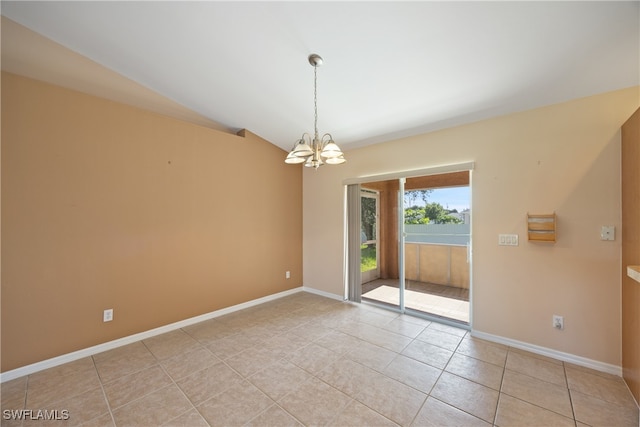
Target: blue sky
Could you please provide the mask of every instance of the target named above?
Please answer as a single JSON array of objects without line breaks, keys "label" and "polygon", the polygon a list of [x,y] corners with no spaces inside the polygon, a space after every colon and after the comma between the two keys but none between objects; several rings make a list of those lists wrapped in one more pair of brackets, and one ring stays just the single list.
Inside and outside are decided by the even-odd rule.
[{"label": "blue sky", "polygon": [[[457,209],[459,212],[470,207],[470,187],[466,186],[467,187],[455,187],[436,189],[433,190],[428,199],[429,203],[435,202],[439,203],[444,207],[450,209]],[[416,200],[414,204],[423,205],[422,200]]]}]

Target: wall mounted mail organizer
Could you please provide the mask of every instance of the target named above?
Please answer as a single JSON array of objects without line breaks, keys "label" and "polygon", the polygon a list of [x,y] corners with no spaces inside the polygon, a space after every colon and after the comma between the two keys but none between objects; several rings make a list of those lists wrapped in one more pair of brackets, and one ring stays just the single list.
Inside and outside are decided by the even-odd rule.
[{"label": "wall mounted mail organizer", "polygon": [[556,217],[555,212],[551,214],[543,214],[537,215],[531,214],[527,214],[528,240],[535,242],[550,242],[552,243],[556,241]]}]

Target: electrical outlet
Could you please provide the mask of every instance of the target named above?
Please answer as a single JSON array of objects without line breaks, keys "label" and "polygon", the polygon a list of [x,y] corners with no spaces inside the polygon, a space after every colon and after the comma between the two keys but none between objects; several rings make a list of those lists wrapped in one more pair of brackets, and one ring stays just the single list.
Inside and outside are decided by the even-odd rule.
[{"label": "electrical outlet", "polygon": [[563,316],[555,315],[553,315],[553,327],[557,329],[562,330],[564,329],[564,321]]},{"label": "electrical outlet", "polygon": [[286,271],[285,276],[286,279],[290,279],[291,275],[290,271]]},{"label": "electrical outlet", "polygon": [[615,226],[602,226],[601,229],[601,240],[606,240],[611,241],[615,240]]},{"label": "electrical outlet", "polygon": [[113,320],[113,309],[105,309],[103,313],[103,322],[109,322]]}]

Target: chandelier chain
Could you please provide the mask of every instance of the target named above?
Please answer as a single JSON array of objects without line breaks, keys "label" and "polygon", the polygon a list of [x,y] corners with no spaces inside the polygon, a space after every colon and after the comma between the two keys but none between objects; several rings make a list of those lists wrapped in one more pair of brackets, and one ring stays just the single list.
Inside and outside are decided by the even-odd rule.
[{"label": "chandelier chain", "polygon": [[318,66],[314,65],[314,131],[314,135],[315,139],[318,139],[319,135],[318,134],[318,129],[317,124],[318,118],[317,97],[317,67]]}]

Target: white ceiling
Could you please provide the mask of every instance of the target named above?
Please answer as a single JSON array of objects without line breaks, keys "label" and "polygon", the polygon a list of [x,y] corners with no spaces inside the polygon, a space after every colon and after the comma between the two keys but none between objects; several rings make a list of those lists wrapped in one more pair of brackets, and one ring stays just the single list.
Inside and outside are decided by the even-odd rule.
[{"label": "white ceiling", "polygon": [[[66,59],[54,66],[51,58],[28,43],[39,38],[4,31],[9,21],[3,20],[2,68],[23,74],[38,67],[43,78],[89,92],[86,85],[97,76],[75,66],[60,67],[60,63],[75,64],[68,57],[106,67],[112,78],[101,83],[103,92],[119,94],[121,101],[135,104],[144,101],[159,108],[162,96],[170,99],[177,116],[191,114],[203,123],[223,129],[235,130],[246,128],[288,151],[303,132],[313,132],[313,69],[306,59],[311,52],[324,57],[324,65],[318,69],[318,125],[320,133],[330,132],[343,150],[640,84],[640,2],[457,2],[204,2],[55,2],[1,2],[2,15],[53,41],[39,42],[47,52],[67,47]],[[135,81],[144,88],[139,91],[130,90]],[[123,89],[122,81],[127,81],[130,89]]]}]

